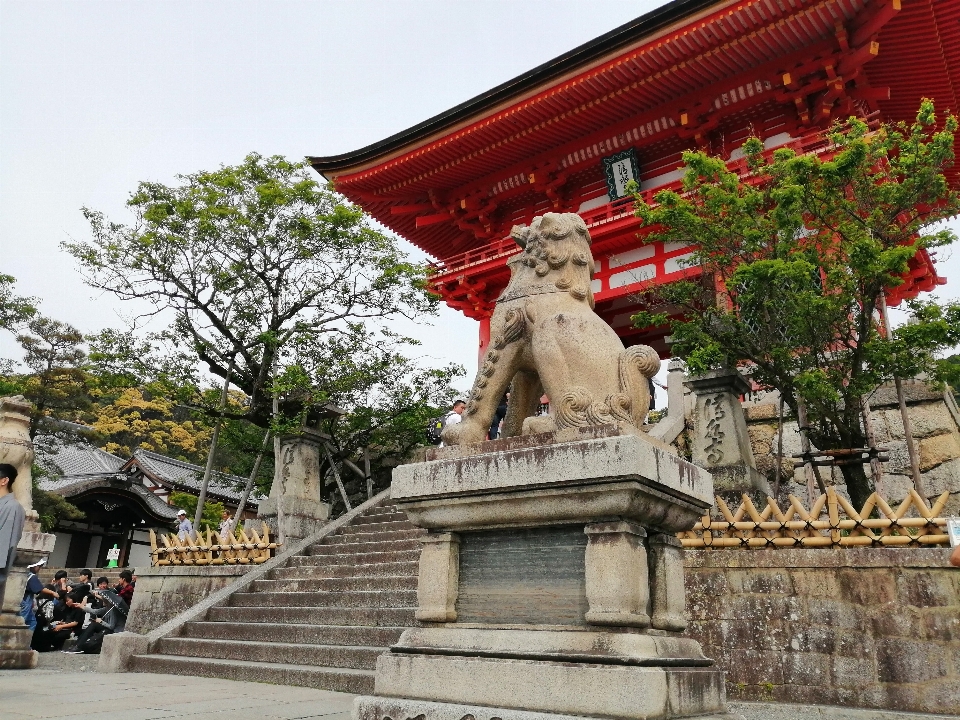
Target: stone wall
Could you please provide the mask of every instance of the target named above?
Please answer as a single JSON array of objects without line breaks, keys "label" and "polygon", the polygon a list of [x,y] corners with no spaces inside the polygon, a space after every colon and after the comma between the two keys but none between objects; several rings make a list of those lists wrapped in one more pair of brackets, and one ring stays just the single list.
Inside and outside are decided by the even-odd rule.
[{"label": "stone wall", "polygon": [[704,654],[716,660],[725,672],[729,699],[823,704],[910,711],[960,714],[960,570],[948,566],[949,548],[839,548],[831,549],[686,550],[685,555],[689,633],[703,644]]},{"label": "stone wall", "polygon": [[[904,381],[903,385],[915,441],[919,445],[921,477],[926,496],[934,498],[946,491],[952,495],[943,512],[945,516],[960,514],[960,412],[952,395],[939,391],[920,381]],[[896,394],[892,385],[884,385],[876,391],[870,401],[872,410],[871,418],[878,445],[889,449],[889,462],[883,464],[882,494],[888,501],[897,502],[903,499],[913,486],[910,466]],[[749,399],[744,405],[752,447],[758,470],[767,476],[772,486],[776,471],[778,397],[774,392]],[[783,489],[802,498],[806,497],[806,483],[802,469],[792,469],[793,454],[801,452],[800,436],[795,418],[787,417],[784,424],[783,452],[784,456],[783,477],[793,477]],[[845,483],[839,470],[822,468],[823,476],[845,494]]]},{"label": "stone wall", "polygon": [[258,565],[244,565],[194,566],[167,566],[140,568],[136,570],[138,576],[130,614],[126,627],[127,632],[146,634],[199,602],[212,593],[224,587]]}]

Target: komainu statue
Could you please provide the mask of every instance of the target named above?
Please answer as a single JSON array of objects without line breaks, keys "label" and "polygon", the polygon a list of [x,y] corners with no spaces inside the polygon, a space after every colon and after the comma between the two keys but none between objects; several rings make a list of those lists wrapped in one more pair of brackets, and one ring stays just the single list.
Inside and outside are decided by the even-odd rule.
[{"label": "komainu statue", "polygon": [[[651,347],[640,345],[625,349],[617,335],[595,312],[591,282],[595,267],[590,247],[591,240],[584,221],[574,213],[547,213],[527,226],[515,226],[510,234],[523,250],[508,260],[512,278],[498,300],[491,321],[491,342],[472,389],[460,423],[447,426],[442,435],[445,445],[463,445],[484,441],[501,397],[509,389],[511,395],[502,435],[506,437],[594,425],[615,424],[640,428],[649,408],[649,379],[659,371],[660,359]],[[543,392],[550,398],[550,415],[535,416]]]}]

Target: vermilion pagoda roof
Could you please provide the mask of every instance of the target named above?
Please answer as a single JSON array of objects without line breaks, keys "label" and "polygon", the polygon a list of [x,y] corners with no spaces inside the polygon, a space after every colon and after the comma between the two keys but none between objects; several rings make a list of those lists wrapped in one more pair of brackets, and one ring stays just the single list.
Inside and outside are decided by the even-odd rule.
[{"label": "vermilion pagoda roof", "polygon": [[[638,151],[643,189],[660,188],[675,180],[682,150],[698,147],[730,157],[748,133],[756,133],[773,145],[792,142],[800,149],[815,146],[819,132],[837,118],[853,114],[888,120],[912,120],[923,96],[933,98],[939,111],[960,108],[960,0],[676,0],[427,121],[360,150],[336,156],[310,158],[311,164],[348,198],[439,261],[440,284],[464,271],[479,284],[486,263],[499,269],[510,244],[502,242],[511,227],[547,210],[581,211],[600,250],[611,254],[638,247],[635,220],[626,208],[599,200],[604,191],[599,159],[630,146]],[[450,289],[443,297],[475,317],[489,311],[490,287],[471,299]],[[930,288],[937,278],[925,254],[901,295]]]}]

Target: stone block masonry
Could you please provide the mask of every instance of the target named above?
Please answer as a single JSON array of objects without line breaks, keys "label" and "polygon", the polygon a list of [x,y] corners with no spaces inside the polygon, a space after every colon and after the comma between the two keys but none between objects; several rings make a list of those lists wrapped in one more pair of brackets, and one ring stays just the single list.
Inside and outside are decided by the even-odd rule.
[{"label": "stone block masonry", "polygon": [[770,701],[803,704],[819,704],[960,715],[960,572],[948,564],[949,548],[838,548],[834,549],[684,550],[689,621],[687,631],[726,673],[727,695],[733,700]]},{"label": "stone block masonry", "polygon": [[256,566],[252,565],[233,565],[205,566],[162,566],[136,569],[138,577],[130,614],[126,627],[127,632],[143,634],[148,633],[196,604],[214,592],[226,586]]}]

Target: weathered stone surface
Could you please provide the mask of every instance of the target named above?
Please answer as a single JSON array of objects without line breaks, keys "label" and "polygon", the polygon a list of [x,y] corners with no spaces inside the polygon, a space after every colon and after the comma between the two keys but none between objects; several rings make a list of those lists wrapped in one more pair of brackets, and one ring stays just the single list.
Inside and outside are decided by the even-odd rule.
[{"label": "weathered stone surface", "polygon": [[[934,399],[916,405],[908,406],[908,415],[915,440],[944,433],[956,433],[960,429],[945,403],[941,394]],[[883,440],[904,438],[902,417],[898,407],[878,411],[874,413],[874,424],[876,430],[885,430],[887,437]]]},{"label": "weathered stone surface", "polygon": [[448,627],[439,628],[430,627],[407,629],[392,649],[396,652],[492,657],[509,657],[518,659],[629,665],[654,665],[669,664],[695,667],[712,665],[712,661],[704,656],[698,642],[672,634],[651,634],[639,632],[618,632],[583,630],[575,632],[544,629],[542,625],[537,629],[465,627]]},{"label": "weathered stone surface", "polygon": [[0,462],[12,465],[17,469],[18,478],[13,487],[13,495],[23,507],[29,516],[32,510],[32,478],[31,471],[34,454],[33,444],[30,438],[30,414],[32,406],[22,395],[0,398]]},{"label": "weathered stone surface", "polygon": [[800,703],[821,703],[901,711],[960,714],[960,573],[948,566],[949,548],[840,548],[829,550],[686,550],[685,556],[688,601],[692,619],[687,631],[726,672],[728,693],[735,698]]},{"label": "weathered stone surface", "polygon": [[394,469],[391,496],[418,522],[407,504],[413,501],[447,497],[452,498],[479,493],[514,492],[572,485],[581,486],[591,482],[608,483],[630,480],[680,499],[698,503],[703,508],[712,506],[713,496],[710,475],[646,438],[631,434],[547,445],[545,446],[404,465]]},{"label": "weathered stone surface", "polygon": [[423,545],[420,557],[417,594],[418,604],[416,615],[418,620],[436,622],[451,622],[457,619],[456,604],[458,595],[459,573],[459,536],[454,533],[433,533],[420,538]]},{"label": "weathered stone surface", "polygon": [[749,391],[750,387],[737,370],[720,370],[690,379],[685,383],[693,392],[696,398],[692,436],[692,458],[694,463],[707,469],[713,476],[715,489],[743,491],[754,489],[766,492],[770,490],[766,479],[757,471],[743,409],[739,401],[739,395]]},{"label": "weathered stone surface", "polygon": [[925,472],[945,462],[960,458],[960,436],[956,433],[947,433],[921,439],[919,443],[921,472]]},{"label": "weathered stone surface", "polygon": [[321,500],[322,482],[320,475],[320,456],[325,435],[310,428],[302,427],[299,433],[281,436],[278,441],[279,451],[270,496],[259,503],[258,518],[268,524],[273,532],[287,541],[300,539],[314,534],[329,520],[330,506]]},{"label": "weathered stone surface", "polygon": [[418,654],[384,653],[377,661],[375,693],[388,699],[397,697],[561,714],[631,718],[638,720],[724,712],[724,689],[719,675],[708,668],[673,668],[550,662],[500,658],[496,659]]},{"label": "weathered stone surface", "polygon": [[[505,437],[593,425],[615,424],[641,429],[649,408],[648,380],[658,373],[661,359],[651,347],[639,345],[625,349],[617,333],[594,312],[591,284],[594,267],[588,230],[582,219],[574,213],[548,213],[533,219],[529,227],[515,227],[511,234],[522,250],[507,260],[512,278],[498,300],[490,323],[491,341],[476,378],[460,423],[450,425],[442,431],[445,445],[464,445],[484,440],[496,408],[505,391],[511,390],[511,401],[502,427]],[[535,417],[540,397],[545,392],[551,400],[549,416]]]},{"label": "weathered stone surface", "polygon": [[127,633],[146,634],[193,606],[214,592],[228,585],[257,566],[253,565],[222,565],[218,566],[162,566],[137,569],[138,579],[126,628]]},{"label": "weathered stone surface", "polygon": [[117,673],[128,672],[132,658],[136,655],[142,655],[147,653],[149,649],[149,639],[143,635],[131,632],[124,632],[105,636],[97,666],[98,672],[105,673]]},{"label": "weathered stone surface", "polygon": [[[418,717],[424,720],[461,720],[468,717],[478,720],[596,720],[596,718],[519,710],[455,703],[442,703],[396,698],[366,697],[360,696],[355,702],[353,716],[356,720],[413,720]],[[734,713],[712,714],[688,718],[688,720],[743,720],[742,716]],[[849,720],[888,720],[888,718],[863,716]],[[847,720],[840,716],[835,720]]]}]

